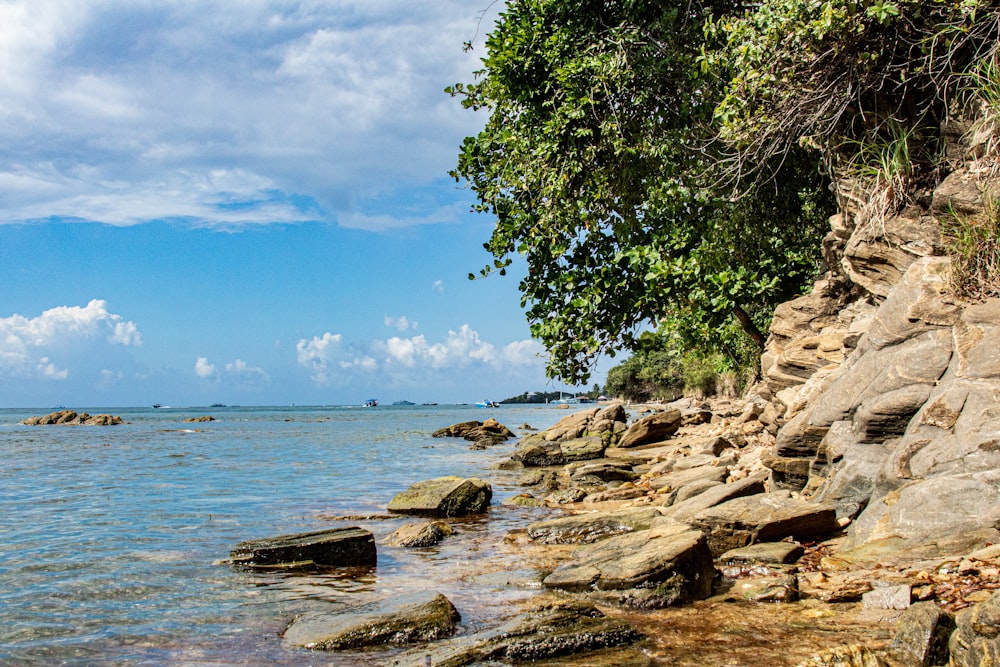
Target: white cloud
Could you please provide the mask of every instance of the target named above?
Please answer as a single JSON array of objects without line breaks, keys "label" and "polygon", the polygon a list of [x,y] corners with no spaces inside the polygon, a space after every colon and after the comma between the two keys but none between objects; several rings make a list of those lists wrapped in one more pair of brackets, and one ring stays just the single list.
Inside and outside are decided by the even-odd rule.
[{"label": "white cloud", "polygon": [[329,366],[339,352],[342,335],[327,332],[320,336],[314,336],[311,340],[301,339],[296,343],[297,358],[298,364],[311,370],[313,380],[319,384],[326,384],[331,379],[328,372]]},{"label": "white cloud", "polygon": [[195,363],[195,373],[199,378],[208,379],[215,377],[217,374],[217,370],[215,366],[209,362],[206,357],[198,357]]},{"label": "white cloud", "polygon": [[476,132],[484,120],[443,93],[445,85],[471,80],[482,52],[463,53],[462,44],[476,33],[480,7],[462,0],[404,4],[370,0],[332,3],[225,0],[209,3],[37,0],[5,0],[0,11],[0,142],[5,148],[0,160],[0,223],[64,216],[126,226],[154,219],[185,219],[201,225],[224,226],[311,220],[336,221],[345,226],[376,230],[456,220],[466,208],[447,196],[441,201],[424,200],[395,215],[379,205],[396,195],[443,183],[462,137]]},{"label": "white cloud", "polygon": [[248,365],[245,361],[238,358],[231,363],[225,364],[225,372],[231,376],[236,376],[243,379],[267,381],[269,379],[268,375],[263,368]]},{"label": "white cloud", "polygon": [[432,289],[436,292],[442,294],[445,292],[444,282],[440,279],[433,282]]},{"label": "white cloud", "polygon": [[404,332],[411,329],[418,329],[418,323],[414,321],[410,321],[405,315],[396,318],[386,315],[384,318],[384,322],[385,326],[396,329],[399,331]]},{"label": "white cloud", "polygon": [[70,352],[84,345],[98,344],[103,334],[103,341],[109,344],[127,347],[141,345],[141,334],[134,322],[125,320],[122,316],[108,311],[105,300],[93,299],[85,306],[59,306],[44,311],[36,317],[27,317],[17,314],[0,319],[0,373],[23,376],[35,376],[50,379],[64,379],[69,376],[69,368],[59,368],[49,358],[58,351]]},{"label": "white cloud", "polygon": [[51,363],[47,357],[41,357],[38,362],[37,367],[38,374],[46,379],[65,380],[69,375],[68,369],[57,369],[53,363]]},{"label": "white cloud", "polygon": [[[515,341],[499,347],[485,340],[467,323],[454,330],[449,330],[442,340],[435,341],[422,334],[410,336],[396,336],[370,341],[367,351],[357,351],[355,345],[346,345],[341,335],[328,333],[308,339],[299,340],[296,347],[299,366],[308,369],[312,380],[320,386],[331,385],[336,378],[338,384],[347,385],[354,382],[378,383],[382,386],[400,386],[447,377],[454,371],[497,373],[509,376],[530,374],[534,378],[544,366],[542,345],[532,340]],[[384,317],[385,325],[398,328],[415,327],[407,318]]]},{"label": "white cloud", "polygon": [[384,351],[386,362],[390,364],[399,364],[412,369],[419,365],[434,369],[457,368],[476,362],[491,364],[497,359],[495,346],[482,340],[477,332],[467,324],[463,324],[458,331],[449,331],[445,340],[438,343],[429,343],[423,334],[409,338],[392,337],[383,343],[376,342],[376,346]]}]

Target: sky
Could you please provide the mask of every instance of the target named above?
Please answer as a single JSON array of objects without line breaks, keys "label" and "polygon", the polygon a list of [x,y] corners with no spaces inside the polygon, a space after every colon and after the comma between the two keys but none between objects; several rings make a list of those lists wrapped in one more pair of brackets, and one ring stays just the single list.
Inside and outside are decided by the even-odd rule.
[{"label": "sky", "polygon": [[463,137],[475,134],[486,120],[443,92],[449,84],[471,81],[501,3],[454,0],[411,2],[392,0],[295,1],[291,0],[0,0],[0,407],[194,405],[357,404],[365,400],[463,403],[567,387],[545,380],[543,347],[530,337],[514,275],[467,280],[491,259],[481,245],[490,236],[492,218],[470,212],[473,194],[449,176]]}]

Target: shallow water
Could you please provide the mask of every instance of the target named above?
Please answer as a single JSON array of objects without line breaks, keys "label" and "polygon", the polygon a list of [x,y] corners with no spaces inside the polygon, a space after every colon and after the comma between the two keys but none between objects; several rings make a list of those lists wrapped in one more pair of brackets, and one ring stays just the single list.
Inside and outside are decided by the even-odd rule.
[{"label": "shallow water", "polygon": [[[431,438],[432,431],[454,423],[493,416],[516,431],[523,422],[544,429],[567,413],[543,406],[505,407],[487,412],[463,405],[374,408],[300,408],[86,409],[89,413],[112,412],[129,422],[115,427],[21,426],[19,420],[48,410],[0,410],[0,663],[172,665],[247,664],[381,664],[385,656],[333,657],[281,646],[280,633],[295,615],[310,610],[350,606],[412,590],[437,589],[450,597],[462,613],[464,629],[471,630],[537,592],[537,574],[504,550],[502,536],[529,518],[544,516],[546,511],[498,505],[514,492],[513,475],[488,468],[512,449],[514,443],[474,452],[464,440]],[[488,517],[462,522],[457,536],[435,549],[406,550],[381,547],[381,539],[411,518],[380,519],[390,498],[413,482],[447,474],[488,476],[494,485],[494,505]],[[243,540],[344,525],[360,525],[374,532],[380,551],[376,569],[304,575],[260,574],[235,570],[222,563],[233,545]],[[187,424],[184,418],[212,414],[216,422]],[[373,518],[338,521],[342,515]]]}]

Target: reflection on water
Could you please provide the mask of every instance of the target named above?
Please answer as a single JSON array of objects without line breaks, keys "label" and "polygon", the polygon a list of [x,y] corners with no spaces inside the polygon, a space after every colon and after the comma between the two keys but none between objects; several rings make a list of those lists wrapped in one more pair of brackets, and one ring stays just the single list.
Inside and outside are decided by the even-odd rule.
[{"label": "reflection on water", "polygon": [[[511,606],[537,589],[537,572],[512,570],[512,556],[502,548],[504,533],[540,511],[494,506],[489,518],[456,523],[457,534],[436,548],[407,550],[380,546],[384,537],[411,518],[353,522],[374,532],[380,548],[376,570],[286,574],[238,571],[220,563],[234,544],[249,539],[329,527],[333,515],[383,515],[389,498],[417,480],[448,474],[489,476],[494,483],[495,503],[514,492],[508,474],[485,470],[514,444],[473,452],[463,440],[430,438],[434,429],[485,416],[471,408],[445,407],[365,410],[311,408],[163,410],[88,410],[120,414],[129,424],[112,427],[23,427],[17,421],[46,411],[0,410],[0,606],[0,663],[127,664],[316,664],[315,654],[281,649],[279,634],[291,618],[308,610],[345,606],[432,587],[450,597],[463,614],[463,625],[472,629],[493,616],[510,614]],[[509,408],[489,414],[512,426],[526,422],[543,429],[565,414],[551,408]],[[182,419],[208,413],[218,420],[187,429]]]}]

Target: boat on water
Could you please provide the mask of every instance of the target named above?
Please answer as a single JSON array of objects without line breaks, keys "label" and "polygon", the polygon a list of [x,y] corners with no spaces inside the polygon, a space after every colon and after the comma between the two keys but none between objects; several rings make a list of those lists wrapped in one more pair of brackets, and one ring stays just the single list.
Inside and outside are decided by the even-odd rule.
[{"label": "boat on water", "polygon": [[377,407],[378,405],[378,400],[374,398],[369,398],[371,399],[367,399],[363,404],[362,407]]},{"label": "boat on water", "polygon": [[477,408],[497,408],[501,405],[494,401],[490,400],[485,400],[475,404]]},{"label": "boat on water", "polygon": [[405,400],[400,400],[392,403],[393,406],[411,406],[415,405],[415,403]]}]

